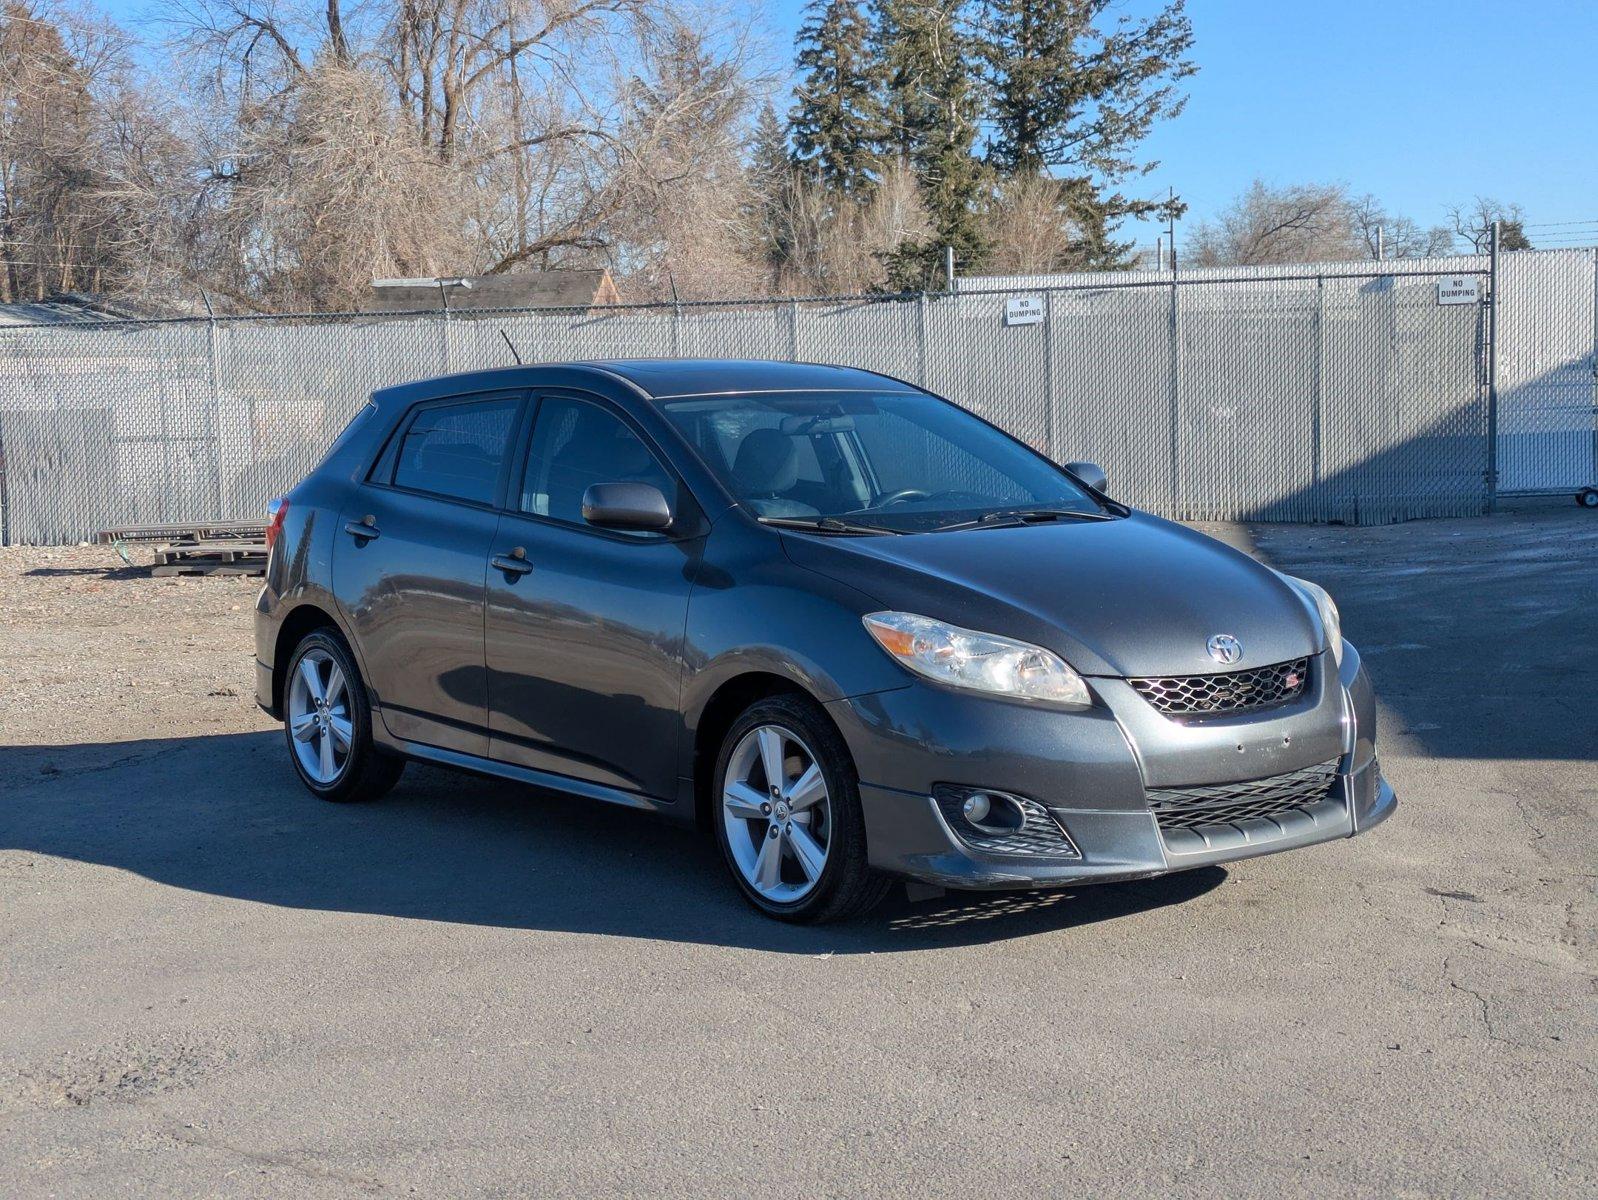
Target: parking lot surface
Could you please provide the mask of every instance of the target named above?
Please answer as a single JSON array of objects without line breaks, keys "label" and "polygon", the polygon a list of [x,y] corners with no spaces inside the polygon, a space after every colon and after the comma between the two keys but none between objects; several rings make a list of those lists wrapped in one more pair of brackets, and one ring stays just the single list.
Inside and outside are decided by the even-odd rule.
[{"label": "parking lot surface", "polygon": [[1212,530],[1333,592],[1382,699],[1382,761],[1402,800],[1394,819],[1361,839],[1140,884],[911,903],[899,896],[859,923],[814,929],[785,928],[744,908],[707,840],[644,816],[417,766],[385,802],[345,808],[315,801],[295,782],[278,732],[250,702],[251,580],[149,578],[102,549],[0,550],[0,1184],[6,1196],[678,1195],[685,1196],[1591,1196],[1598,1193],[1598,818],[1598,520],[1572,507],[1367,529],[1254,526]]}]

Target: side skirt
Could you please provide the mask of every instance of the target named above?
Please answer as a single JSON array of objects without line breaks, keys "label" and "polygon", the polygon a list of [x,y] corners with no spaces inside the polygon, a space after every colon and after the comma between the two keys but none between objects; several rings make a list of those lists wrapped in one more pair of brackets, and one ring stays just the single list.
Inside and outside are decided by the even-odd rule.
[{"label": "side skirt", "polygon": [[457,751],[396,739],[384,739],[385,748],[411,759],[465,770],[616,805],[674,816],[680,815],[680,806],[672,802],[554,773],[502,762]]}]

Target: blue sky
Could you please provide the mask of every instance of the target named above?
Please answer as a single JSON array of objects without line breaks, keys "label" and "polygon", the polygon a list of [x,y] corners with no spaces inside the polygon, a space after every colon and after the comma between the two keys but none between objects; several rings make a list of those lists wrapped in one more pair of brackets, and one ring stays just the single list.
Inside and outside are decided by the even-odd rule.
[{"label": "blue sky", "polygon": [[[1598,4],[1591,0],[1386,0],[1189,0],[1199,74],[1190,81],[1190,101],[1183,115],[1155,132],[1145,147],[1162,164],[1147,181],[1159,195],[1170,185],[1191,204],[1190,218],[1209,215],[1258,177],[1277,183],[1340,181],[1381,198],[1391,210],[1427,226],[1443,221],[1447,206],[1479,194],[1524,205],[1529,224],[1582,220],[1598,226]],[[773,43],[790,42],[801,21],[802,0],[781,0],[767,7]],[[1145,0],[1124,0],[1126,13],[1153,11]]]}]

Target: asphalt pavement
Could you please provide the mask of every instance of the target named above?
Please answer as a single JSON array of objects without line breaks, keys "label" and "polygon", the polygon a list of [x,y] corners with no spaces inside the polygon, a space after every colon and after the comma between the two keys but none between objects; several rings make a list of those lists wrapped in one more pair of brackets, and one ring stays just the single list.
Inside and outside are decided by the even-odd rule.
[{"label": "asphalt pavement", "polygon": [[[202,730],[117,724],[114,692],[90,736],[48,708],[102,653],[95,639],[40,619],[26,634],[30,656],[56,638],[60,675],[46,678],[0,716],[0,1191],[9,1196],[849,1196],[1592,1196],[1598,1193],[1598,819],[1598,518],[1570,507],[1376,528],[1230,527],[1214,531],[1331,590],[1382,701],[1382,759],[1402,804],[1392,821],[1353,841],[1132,885],[889,904],[856,924],[797,930],[744,908],[707,840],[642,815],[418,767],[385,802],[356,807],[319,804],[295,783],[279,735],[242,704]],[[244,690],[250,614],[215,601],[215,637],[234,638]]]}]

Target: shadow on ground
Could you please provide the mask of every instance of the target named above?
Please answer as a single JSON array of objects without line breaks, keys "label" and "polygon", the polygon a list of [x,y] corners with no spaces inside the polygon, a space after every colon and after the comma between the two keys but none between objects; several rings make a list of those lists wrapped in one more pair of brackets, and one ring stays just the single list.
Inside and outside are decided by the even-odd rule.
[{"label": "shadow on ground", "polygon": [[1345,636],[1358,647],[1387,718],[1380,739],[1401,732],[1429,755],[1443,758],[1581,760],[1598,758],[1598,710],[1592,702],[1598,679],[1598,518],[1569,504],[1554,508],[1504,513],[1492,518],[1419,521],[1380,527],[1350,528],[1260,524],[1206,528],[1268,565],[1322,584],[1340,604]]},{"label": "shadow on ground", "polygon": [[787,926],[755,914],[737,895],[710,839],[657,817],[494,780],[413,765],[389,798],[371,805],[335,805],[313,799],[298,785],[277,732],[107,744],[0,749],[0,775],[10,795],[0,809],[0,846],[119,868],[175,887],[285,907],[369,913],[417,919],[731,945],[788,953],[871,953],[964,945],[1069,929],[1186,901],[1217,887],[1226,872],[1209,869],[1135,883],[1041,892],[962,895],[911,904],[898,889],[880,909],[857,922],[818,930]]}]

